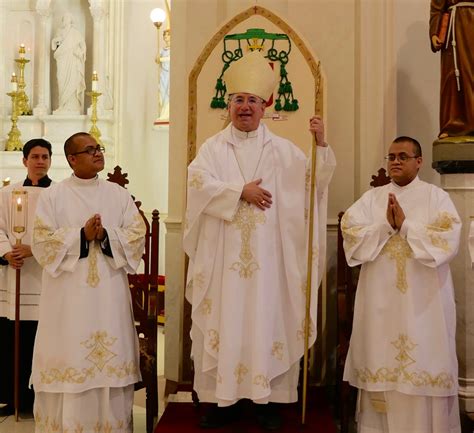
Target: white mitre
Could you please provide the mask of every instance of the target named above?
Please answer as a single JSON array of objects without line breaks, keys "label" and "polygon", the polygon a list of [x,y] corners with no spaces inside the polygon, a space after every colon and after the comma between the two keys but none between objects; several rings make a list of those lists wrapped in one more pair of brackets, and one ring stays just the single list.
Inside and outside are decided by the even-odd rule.
[{"label": "white mitre", "polygon": [[248,93],[259,97],[266,101],[270,99],[278,80],[274,71],[269,64],[267,59],[258,51],[252,51],[238,60],[233,62],[224,74],[224,79],[228,95],[239,93]]}]

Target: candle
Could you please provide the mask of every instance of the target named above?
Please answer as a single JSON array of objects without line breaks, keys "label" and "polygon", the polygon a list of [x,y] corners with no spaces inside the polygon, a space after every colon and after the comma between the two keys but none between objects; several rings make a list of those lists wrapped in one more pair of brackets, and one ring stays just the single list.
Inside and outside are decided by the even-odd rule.
[{"label": "candle", "polygon": [[27,221],[27,211],[28,197],[26,191],[17,191],[12,191],[12,215],[11,219],[12,225],[12,231],[15,236],[20,239],[26,231]]},{"label": "candle", "polygon": [[19,52],[20,59],[24,59],[25,57],[25,46],[22,42],[20,45]]},{"label": "candle", "polygon": [[96,92],[98,89],[98,76],[97,71],[94,71],[92,77],[92,91]]},{"label": "candle", "polygon": [[12,73],[11,80],[11,90],[12,92],[16,92],[18,89],[17,78],[15,73]]}]

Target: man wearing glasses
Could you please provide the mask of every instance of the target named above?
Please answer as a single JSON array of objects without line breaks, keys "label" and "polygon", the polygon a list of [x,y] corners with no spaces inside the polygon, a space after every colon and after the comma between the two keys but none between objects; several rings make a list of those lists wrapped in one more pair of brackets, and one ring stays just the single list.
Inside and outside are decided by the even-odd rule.
[{"label": "man wearing glasses", "polygon": [[[257,51],[253,51],[231,65],[224,77],[229,95],[228,109],[231,121],[229,126],[204,143],[188,169],[188,189],[184,248],[190,259],[186,297],[192,304],[192,353],[194,364],[194,387],[201,402],[215,403],[201,421],[201,428],[217,428],[238,418],[239,400],[248,399],[254,402],[259,424],[266,430],[278,429],[281,424],[277,403],[291,403],[297,400],[299,361],[304,351],[303,327],[305,308],[306,245],[307,223],[305,219],[309,206],[307,158],[294,144],[273,134],[261,120],[276,83],[275,76],[267,60]],[[317,136],[317,197],[315,211],[318,225],[314,230],[314,249],[319,253],[313,267],[313,298],[315,303],[325,252],[327,189],[335,164],[334,154],[325,142],[322,119],[315,116],[309,122],[309,131]],[[311,310],[311,328],[316,329],[316,303]],[[316,332],[311,332],[310,345],[314,342]]]},{"label": "man wearing glasses", "polygon": [[67,139],[64,146],[65,154],[73,172],[71,177],[53,186],[40,199],[37,207],[32,246],[33,254],[43,268],[43,289],[41,298],[38,331],[35,343],[31,381],[35,392],[34,412],[37,431],[49,431],[55,428],[59,431],[95,431],[99,427],[106,431],[132,432],[132,411],[134,383],[140,380],[138,342],[134,324],[127,275],[136,271],[143,252],[145,229],[144,223],[129,193],[118,185],[99,179],[97,174],[104,169],[104,149],[88,133],[77,133]]},{"label": "man wearing glasses", "polygon": [[448,194],[441,189],[418,179],[418,172],[422,162],[421,146],[414,138],[400,136],[390,146],[387,157],[389,174],[392,180],[390,184],[366,192],[344,215],[342,221],[345,255],[350,266],[362,265],[356,294],[352,335],[343,378],[359,389],[358,420],[359,432],[371,432],[461,433],[457,392],[458,370],[455,343],[455,330],[456,318],[453,287],[449,264],[458,251],[461,225],[459,216]]}]

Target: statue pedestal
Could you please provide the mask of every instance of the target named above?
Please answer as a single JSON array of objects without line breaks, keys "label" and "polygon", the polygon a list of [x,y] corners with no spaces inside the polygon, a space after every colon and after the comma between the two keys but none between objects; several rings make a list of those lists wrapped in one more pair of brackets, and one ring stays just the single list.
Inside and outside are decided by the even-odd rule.
[{"label": "statue pedestal", "polygon": [[[453,274],[457,315],[457,330],[456,335],[457,353],[459,365],[459,393],[461,410],[469,415],[474,414],[474,308],[474,271],[471,267],[471,260],[468,248],[468,239],[470,223],[470,216],[474,215],[474,173],[460,173],[456,174],[442,174],[441,178],[442,188],[448,192],[456,207],[463,224],[462,228],[460,249],[458,254],[451,264],[451,270]],[[471,148],[471,153],[474,153],[474,143]]]},{"label": "statue pedestal", "polygon": [[440,174],[459,173],[474,173],[474,136],[462,136],[458,137],[449,137],[442,139],[438,139],[433,142],[433,160],[432,167],[437,170]]}]

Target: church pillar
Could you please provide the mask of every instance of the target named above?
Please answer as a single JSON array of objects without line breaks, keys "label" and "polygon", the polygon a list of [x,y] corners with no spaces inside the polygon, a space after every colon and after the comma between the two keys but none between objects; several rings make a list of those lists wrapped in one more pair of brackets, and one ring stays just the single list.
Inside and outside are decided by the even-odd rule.
[{"label": "church pillar", "polygon": [[36,11],[40,17],[40,21],[38,43],[37,47],[38,51],[36,58],[38,62],[37,93],[38,95],[37,104],[33,110],[33,114],[36,115],[43,116],[49,114],[51,110],[50,97],[50,60],[51,20],[50,0],[38,0],[36,6]]},{"label": "church pillar", "polygon": [[463,173],[441,174],[441,184],[444,190],[448,192],[454,203],[462,221],[461,245],[457,255],[450,265],[453,276],[454,283],[457,318],[456,343],[459,366],[459,386],[460,408],[472,417],[474,416],[474,310],[472,306],[474,302],[474,271],[471,266],[471,261],[468,248],[468,240],[470,221],[470,217],[474,215],[474,173]]},{"label": "church pillar", "polygon": [[93,27],[94,31],[93,38],[93,70],[97,71],[99,79],[99,90],[102,94],[98,101],[98,105],[99,111],[106,110],[111,110],[113,107],[113,101],[109,87],[108,72],[106,63],[107,59],[106,44],[106,29],[109,12],[108,7],[108,2],[103,0],[89,0],[91,15],[93,19]]}]

